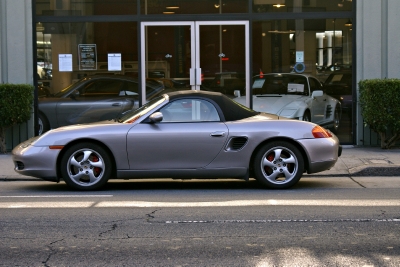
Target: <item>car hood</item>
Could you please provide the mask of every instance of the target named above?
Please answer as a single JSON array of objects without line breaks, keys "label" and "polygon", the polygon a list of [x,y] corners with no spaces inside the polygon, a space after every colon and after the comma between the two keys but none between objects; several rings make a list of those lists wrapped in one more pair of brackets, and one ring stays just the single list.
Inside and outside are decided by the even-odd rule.
[{"label": "car hood", "polygon": [[[253,109],[257,111],[261,111],[263,112],[275,114],[279,114],[282,109],[286,108],[290,108],[297,109],[299,103],[305,101],[305,96],[297,95],[288,95],[268,94],[263,95],[257,95],[253,96]],[[239,97],[234,99],[236,101],[244,105],[246,104],[246,99],[244,95],[243,97]]]},{"label": "car hood", "polygon": [[115,134],[122,132],[126,133],[131,127],[132,129],[133,124],[127,124],[116,122],[113,120],[105,120],[107,121],[102,121],[84,124],[78,124],[60,127],[49,131],[40,136],[37,137],[34,144],[36,146],[63,145],[64,145],[75,139],[87,137],[96,140],[100,140],[102,136]]}]

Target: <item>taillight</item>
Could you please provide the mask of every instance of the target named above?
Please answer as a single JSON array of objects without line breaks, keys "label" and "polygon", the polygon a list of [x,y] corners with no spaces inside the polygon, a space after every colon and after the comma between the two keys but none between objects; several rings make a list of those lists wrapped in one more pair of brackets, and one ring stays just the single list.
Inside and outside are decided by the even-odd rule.
[{"label": "taillight", "polygon": [[332,137],[332,134],[327,130],[320,126],[315,126],[312,130],[312,135],[316,138],[327,138]]}]

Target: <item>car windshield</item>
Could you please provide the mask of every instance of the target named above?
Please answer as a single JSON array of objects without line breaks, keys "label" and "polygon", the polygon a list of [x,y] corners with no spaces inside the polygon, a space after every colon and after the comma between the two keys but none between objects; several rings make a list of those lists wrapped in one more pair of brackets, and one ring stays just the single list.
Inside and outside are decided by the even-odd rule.
[{"label": "car windshield", "polygon": [[269,75],[261,75],[254,77],[254,80],[252,88],[254,95],[267,94],[283,94],[304,95],[308,95],[308,85],[306,76],[291,74],[271,74]]},{"label": "car windshield", "polygon": [[166,95],[162,95],[150,101],[141,107],[137,109],[133,110],[131,110],[123,114],[118,120],[118,122],[123,123],[132,123],[144,115],[148,113],[148,111],[153,109],[162,103],[167,100]]}]

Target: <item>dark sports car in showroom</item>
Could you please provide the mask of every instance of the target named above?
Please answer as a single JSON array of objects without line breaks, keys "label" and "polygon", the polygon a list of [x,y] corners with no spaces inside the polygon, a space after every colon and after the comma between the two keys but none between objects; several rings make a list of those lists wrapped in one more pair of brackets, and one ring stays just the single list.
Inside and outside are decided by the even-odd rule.
[{"label": "dark sports car in showroom", "polygon": [[14,148],[12,154],[15,170],[19,174],[37,177],[45,180],[59,182],[61,178],[71,187],[78,190],[92,190],[101,188],[110,179],[155,178],[235,178],[247,180],[252,176],[266,187],[281,189],[291,187],[299,181],[304,172],[314,173],[326,170],[334,166],[341,153],[341,148],[337,137],[329,131],[314,123],[289,119],[252,110],[234,101],[221,93],[187,90],[167,93],[153,99],[138,109],[127,112],[118,120],[111,120],[94,123],[61,127],[25,141]]},{"label": "dark sports car in showroom", "polygon": [[347,71],[337,71],[330,74],[326,80],[324,84],[324,91],[331,96],[337,99],[341,102],[343,112],[351,116],[353,100],[352,95],[352,74],[351,70]]},{"label": "dark sports car in showroom", "polygon": [[[107,75],[95,76],[85,77],[61,90],[61,91],[54,95],[39,98],[38,107],[39,135],[51,129],[63,126],[81,123],[88,123],[115,118],[119,113],[139,107],[138,80],[129,76]],[[151,81],[146,81],[146,95],[148,99],[162,91],[165,88],[161,82]]]}]

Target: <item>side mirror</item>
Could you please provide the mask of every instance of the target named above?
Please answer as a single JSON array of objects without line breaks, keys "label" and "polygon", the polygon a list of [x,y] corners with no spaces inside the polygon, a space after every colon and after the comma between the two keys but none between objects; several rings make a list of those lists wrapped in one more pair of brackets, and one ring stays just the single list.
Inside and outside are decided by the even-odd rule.
[{"label": "side mirror", "polygon": [[241,97],[240,90],[234,90],[234,96],[237,97]]},{"label": "side mirror", "polygon": [[317,90],[312,92],[312,96],[311,97],[313,98],[323,96],[323,91],[321,90]]},{"label": "side mirror", "polygon": [[160,112],[157,112],[153,113],[151,116],[150,114],[149,120],[150,118],[150,122],[155,123],[161,122],[163,119],[163,114]]}]

